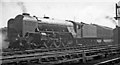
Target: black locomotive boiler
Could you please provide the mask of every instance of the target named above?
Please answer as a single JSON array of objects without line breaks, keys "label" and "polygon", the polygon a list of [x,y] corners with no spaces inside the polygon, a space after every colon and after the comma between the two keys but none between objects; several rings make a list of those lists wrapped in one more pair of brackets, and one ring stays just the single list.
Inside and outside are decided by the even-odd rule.
[{"label": "black locomotive boiler", "polygon": [[25,49],[46,48],[60,48],[81,46],[100,45],[107,45],[112,43],[113,42],[112,38],[113,32],[112,34],[112,29],[110,28],[105,27],[93,24],[86,24],[81,22],[81,23],[76,22],[69,20],[60,20],[52,18],[46,17],[42,17],[30,16],[29,14],[25,13],[21,14],[23,15],[17,15],[14,19],[10,19],[8,22],[8,37],[10,44],[9,43],[9,48],[14,49]]}]

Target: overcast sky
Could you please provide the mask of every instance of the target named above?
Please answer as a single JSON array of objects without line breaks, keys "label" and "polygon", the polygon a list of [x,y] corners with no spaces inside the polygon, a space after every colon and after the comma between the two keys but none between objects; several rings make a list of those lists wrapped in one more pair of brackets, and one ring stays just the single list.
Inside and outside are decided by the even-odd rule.
[{"label": "overcast sky", "polygon": [[0,29],[1,27],[5,27],[7,26],[7,22],[10,18],[14,18],[16,15],[21,14],[23,13],[21,12],[26,12],[33,16],[34,15],[39,17],[48,16],[52,18],[55,18],[65,20],[75,20],[77,22],[81,22],[97,24],[110,27],[114,28],[115,26],[116,25],[112,22],[113,20],[114,15],[115,17],[115,3],[116,3],[120,0],[0,0],[0,13],[1,11],[0,20]]}]

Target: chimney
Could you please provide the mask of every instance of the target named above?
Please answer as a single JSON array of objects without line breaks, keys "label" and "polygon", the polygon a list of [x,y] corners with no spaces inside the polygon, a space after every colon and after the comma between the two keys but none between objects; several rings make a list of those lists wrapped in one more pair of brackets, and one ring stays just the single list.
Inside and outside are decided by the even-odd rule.
[{"label": "chimney", "polygon": [[22,13],[22,15],[25,15],[30,16],[30,14],[28,13]]}]

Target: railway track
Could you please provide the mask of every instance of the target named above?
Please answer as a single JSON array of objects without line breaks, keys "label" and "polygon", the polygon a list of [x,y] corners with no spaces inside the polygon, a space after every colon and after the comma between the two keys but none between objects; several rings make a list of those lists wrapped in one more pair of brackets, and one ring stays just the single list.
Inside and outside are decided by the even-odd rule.
[{"label": "railway track", "polygon": [[28,63],[28,65],[33,64],[55,64],[66,63],[81,62],[86,63],[90,60],[93,60],[96,56],[96,58],[99,57],[105,57],[110,55],[111,54],[119,54],[119,50],[120,51],[118,46],[97,46],[99,47],[95,46],[90,46],[92,47],[70,47],[59,49],[61,48],[49,49],[36,49],[32,50],[18,51],[5,52],[1,53],[2,57],[0,59],[2,61],[2,65],[19,65],[23,64],[27,65]]},{"label": "railway track", "polygon": [[93,65],[116,65],[120,64],[120,55],[119,57],[108,60],[95,64]]}]

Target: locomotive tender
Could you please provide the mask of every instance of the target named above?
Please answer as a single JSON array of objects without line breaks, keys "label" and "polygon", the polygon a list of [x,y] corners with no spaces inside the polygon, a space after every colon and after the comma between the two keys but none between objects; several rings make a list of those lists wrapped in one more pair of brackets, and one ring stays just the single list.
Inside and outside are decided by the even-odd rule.
[{"label": "locomotive tender", "polygon": [[69,47],[84,46],[89,45],[87,46],[94,45],[107,45],[112,43],[112,37],[113,33],[111,28],[109,28],[101,26],[94,24],[86,24],[82,22],[80,23],[69,20],[58,20],[53,18],[45,17],[41,17],[31,16],[27,13],[23,13],[22,15],[19,15],[14,18],[15,19],[10,19],[8,22],[8,37],[10,44],[9,43],[9,48],[14,49],[25,49],[42,48],[56,48]]}]

